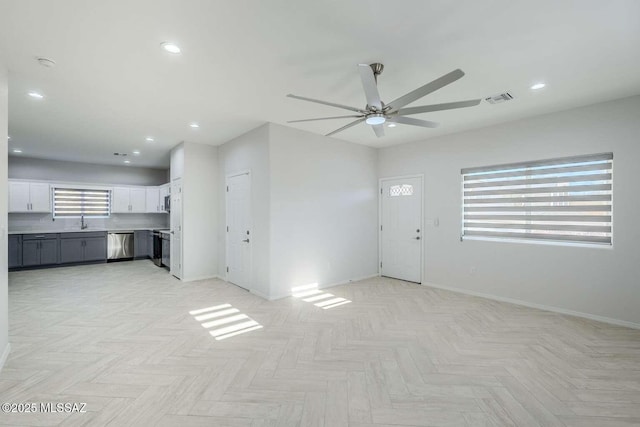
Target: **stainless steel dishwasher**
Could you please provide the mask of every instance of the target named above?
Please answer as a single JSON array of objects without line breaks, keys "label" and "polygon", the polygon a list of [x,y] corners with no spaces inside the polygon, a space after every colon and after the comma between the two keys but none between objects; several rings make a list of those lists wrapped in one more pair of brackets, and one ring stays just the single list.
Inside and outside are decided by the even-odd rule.
[{"label": "stainless steel dishwasher", "polygon": [[117,232],[108,232],[107,251],[108,259],[109,261],[114,260],[133,259],[134,251],[134,235],[133,231],[121,231]]}]

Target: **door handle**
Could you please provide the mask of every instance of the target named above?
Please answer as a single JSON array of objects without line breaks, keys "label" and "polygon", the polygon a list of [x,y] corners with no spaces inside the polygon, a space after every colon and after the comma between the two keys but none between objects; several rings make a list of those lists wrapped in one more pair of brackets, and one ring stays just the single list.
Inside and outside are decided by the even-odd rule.
[{"label": "door handle", "polygon": [[241,241],[248,243],[250,242],[250,239],[246,239]]},{"label": "door handle", "polygon": [[420,240],[420,236],[416,236],[418,237],[415,237],[416,240]]}]

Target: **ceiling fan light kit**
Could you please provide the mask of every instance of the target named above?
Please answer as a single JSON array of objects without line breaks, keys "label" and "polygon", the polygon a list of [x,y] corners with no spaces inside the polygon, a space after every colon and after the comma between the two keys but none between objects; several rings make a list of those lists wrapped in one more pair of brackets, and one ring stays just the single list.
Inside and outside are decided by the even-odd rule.
[{"label": "ceiling fan light kit", "polygon": [[459,68],[402,96],[387,104],[381,100],[377,86],[377,79],[384,69],[384,65],[379,63],[359,64],[358,67],[367,103],[364,109],[290,94],[287,97],[348,110],[358,114],[288,121],[290,123],[349,118],[357,119],[348,124],[325,135],[330,136],[363,122],[370,125],[378,138],[384,136],[384,122],[391,122],[429,128],[437,127],[438,123],[406,117],[407,115],[469,107],[480,104],[480,99],[423,106],[403,108],[421,98],[461,78],[465,74]]},{"label": "ceiling fan light kit", "polygon": [[386,120],[384,114],[380,113],[373,113],[368,115],[367,116],[365,122],[370,125],[376,125],[383,124]]}]

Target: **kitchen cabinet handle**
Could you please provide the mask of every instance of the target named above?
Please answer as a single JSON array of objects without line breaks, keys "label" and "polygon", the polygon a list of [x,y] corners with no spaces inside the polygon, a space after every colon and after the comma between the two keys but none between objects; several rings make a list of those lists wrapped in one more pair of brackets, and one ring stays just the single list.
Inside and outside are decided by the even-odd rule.
[{"label": "kitchen cabinet handle", "polygon": [[45,235],[37,235],[33,237],[38,238],[40,238],[38,239],[45,238]]}]

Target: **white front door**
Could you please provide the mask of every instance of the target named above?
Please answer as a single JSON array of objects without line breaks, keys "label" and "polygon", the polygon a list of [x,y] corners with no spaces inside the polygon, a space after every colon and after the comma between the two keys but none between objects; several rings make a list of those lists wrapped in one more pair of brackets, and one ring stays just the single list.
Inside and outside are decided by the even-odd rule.
[{"label": "white front door", "polygon": [[182,221],[182,183],[180,178],[171,183],[170,222],[170,270],[171,274],[178,278],[182,278],[182,232],[183,228]]},{"label": "white front door", "polygon": [[251,223],[250,200],[251,195],[250,182],[250,177],[248,173],[227,177],[226,198],[226,211],[227,233],[226,245],[227,265],[227,281],[249,290],[251,286]]},{"label": "white front door", "polygon": [[382,180],[381,205],[381,275],[413,282],[421,283],[422,237],[422,179],[418,177]]}]

